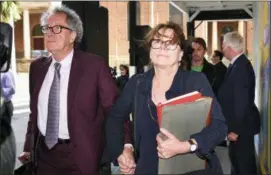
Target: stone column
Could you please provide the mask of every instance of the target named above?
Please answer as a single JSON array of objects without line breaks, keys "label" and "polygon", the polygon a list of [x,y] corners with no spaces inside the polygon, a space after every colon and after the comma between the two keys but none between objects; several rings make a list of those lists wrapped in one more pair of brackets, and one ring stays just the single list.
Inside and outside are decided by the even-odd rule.
[{"label": "stone column", "polygon": [[245,26],[245,21],[241,20],[243,21],[238,21],[238,33],[244,37],[244,48],[245,46],[244,50],[245,54],[248,54],[247,51],[248,53],[247,48],[247,40],[246,42],[247,38],[245,34],[245,30],[247,29]]},{"label": "stone column", "polygon": [[243,37],[244,35],[244,21],[238,21],[238,33],[242,35]]},{"label": "stone column", "polygon": [[30,41],[31,39],[30,32],[29,11],[30,10],[26,9],[23,12],[23,31],[24,47],[24,58],[29,59],[31,58],[31,48]]},{"label": "stone column", "polygon": [[218,48],[218,31],[217,28],[218,30],[217,22],[215,21],[213,22],[212,23],[212,52]]}]

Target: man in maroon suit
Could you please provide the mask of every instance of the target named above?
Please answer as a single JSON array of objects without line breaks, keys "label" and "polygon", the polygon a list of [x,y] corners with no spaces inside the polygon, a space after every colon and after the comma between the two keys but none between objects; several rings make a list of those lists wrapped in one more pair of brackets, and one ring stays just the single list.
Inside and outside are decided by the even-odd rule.
[{"label": "man in maroon suit", "polygon": [[101,57],[92,54],[88,54],[74,49],[74,43],[78,43],[82,38],[83,32],[82,23],[79,16],[72,10],[64,6],[59,6],[46,12],[41,16],[42,31],[44,35],[46,47],[52,55],[48,58],[41,58],[33,61],[30,67],[30,107],[31,111],[25,143],[24,150],[19,159],[24,162],[30,158],[30,151],[32,156],[36,154],[37,170],[37,175],[57,175],[61,174],[70,175],[98,175],[104,148],[104,120],[111,108],[117,96],[117,88],[112,78],[108,67]]}]

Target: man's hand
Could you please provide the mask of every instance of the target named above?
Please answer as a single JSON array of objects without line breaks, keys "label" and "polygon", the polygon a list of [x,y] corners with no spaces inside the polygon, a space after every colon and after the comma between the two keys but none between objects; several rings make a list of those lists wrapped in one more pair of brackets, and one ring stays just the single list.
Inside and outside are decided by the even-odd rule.
[{"label": "man's hand", "polygon": [[163,137],[167,137],[167,139],[162,139],[160,134],[157,135],[156,139],[158,144],[157,148],[159,157],[165,159],[170,158],[176,155],[181,154],[188,153],[190,150],[190,145],[188,141],[180,142],[175,136],[165,129],[161,127],[160,132],[165,136]]},{"label": "man's hand", "polygon": [[228,135],[228,140],[231,141],[237,141],[238,137],[238,135],[236,133],[232,132],[231,131]]},{"label": "man's hand", "polygon": [[123,152],[122,153],[118,158],[117,161],[118,159],[118,165],[119,163],[120,170],[122,174],[134,174],[136,165],[135,162],[132,148],[124,148]]},{"label": "man's hand", "polygon": [[26,162],[30,161],[30,152],[25,152],[21,153],[21,154],[18,158],[21,162],[23,164],[28,163]]}]

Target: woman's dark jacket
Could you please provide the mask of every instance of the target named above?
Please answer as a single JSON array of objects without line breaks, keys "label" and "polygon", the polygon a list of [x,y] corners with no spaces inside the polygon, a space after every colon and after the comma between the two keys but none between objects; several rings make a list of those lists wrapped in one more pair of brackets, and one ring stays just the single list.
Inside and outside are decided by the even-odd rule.
[{"label": "woman's dark jacket", "polygon": [[[198,156],[207,160],[212,169],[216,168],[215,166],[220,169],[221,167],[219,162],[213,151],[216,145],[220,143],[225,139],[227,132],[227,128],[223,114],[210,85],[205,75],[202,73],[190,71],[186,71],[178,70],[175,76],[171,87],[165,94],[170,93],[170,96],[174,97],[195,91],[201,92],[203,96],[213,97],[213,101],[211,113],[211,124],[203,129],[198,133],[192,134],[190,137],[195,139],[198,144],[198,148],[196,152]],[[124,144],[124,134],[123,123],[132,111],[133,115],[133,124],[137,123],[136,120],[142,109],[142,101],[146,99],[147,92],[151,84],[154,74],[154,70],[152,69],[142,74],[136,75],[131,78],[125,87],[120,97],[117,101],[108,117],[106,128],[106,136],[108,149],[111,159],[116,160],[123,150]],[[134,127],[134,146],[136,151],[139,152],[138,147],[139,145],[138,140],[139,140],[136,129],[138,127]],[[216,161],[212,163],[211,159]]]}]

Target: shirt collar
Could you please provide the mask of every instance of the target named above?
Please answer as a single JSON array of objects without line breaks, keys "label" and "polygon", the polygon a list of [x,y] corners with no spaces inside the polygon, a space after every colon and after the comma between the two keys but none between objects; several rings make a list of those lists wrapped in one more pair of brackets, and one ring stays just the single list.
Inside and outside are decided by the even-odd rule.
[{"label": "shirt collar", "polygon": [[[59,62],[61,65],[61,66],[65,66],[63,67],[67,66],[71,64],[74,53],[74,49],[72,49],[72,50],[63,60]],[[57,62],[53,56],[52,57],[52,65],[53,65]]]},{"label": "shirt collar", "polygon": [[235,64],[234,63],[238,57],[239,57],[244,53],[242,53],[238,55],[231,60],[231,64]]}]

